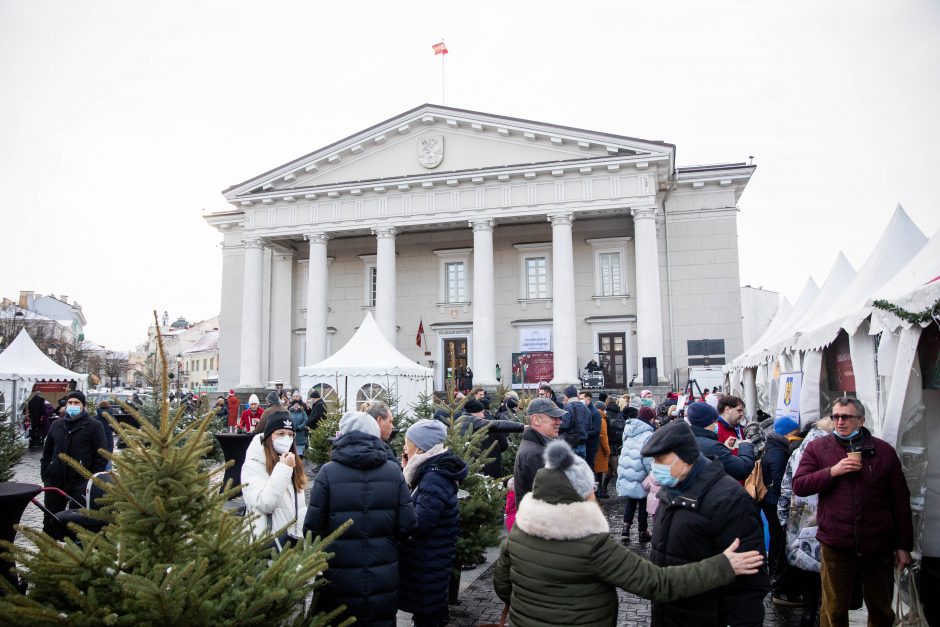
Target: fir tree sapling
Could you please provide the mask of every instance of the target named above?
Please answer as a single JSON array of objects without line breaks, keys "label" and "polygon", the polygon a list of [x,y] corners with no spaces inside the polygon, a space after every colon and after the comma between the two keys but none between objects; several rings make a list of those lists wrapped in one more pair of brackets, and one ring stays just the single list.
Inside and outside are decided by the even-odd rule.
[{"label": "fir tree sapling", "polygon": [[27,448],[25,441],[19,437],[19,430],[15,420],[11,418],[11,412],[0,413],[0,482],[11,481],[14,475],[14,468],[20,462]]},{"label": "fir tree sapling", "polygon": [[[109,420],[127,448],[105,456],[113,462],[112,482],[94,481],[104,492],[101,509],[86,513],[108,523],[97,535],[73,526],[79,540],[59,543],[40,531],[20,527],[20,532],[35,544],[35,549],[5,544],[3,548],[18,562],[17,574],[30,585],[26,596],[18,593],[0,577],[5,594],[0,597],[0,617],[5,625],[324,625],[336,621],[338,613],[316,614],[315,604],[304,605],[325,582],[321,577],[331,555],[324,550],[346,527],[322,540],[307,538],[279,554],[267,547],[278,530],[265,537],[253,538],[244,519],[224,507],[227,500],[238,488],[219,492],[212,478],[224,471],[224,465],[208,471],[201,460],[213,447],[209,437],[210,413],[181,428],[181,409],[172,414],[166,399],[168,382],[162,338],[158,338],[162,378],[159,423],[155,425],[128,406],[140,426],[136,428]],[[87,476],[82,466],[63,454],[62,459]]]}]

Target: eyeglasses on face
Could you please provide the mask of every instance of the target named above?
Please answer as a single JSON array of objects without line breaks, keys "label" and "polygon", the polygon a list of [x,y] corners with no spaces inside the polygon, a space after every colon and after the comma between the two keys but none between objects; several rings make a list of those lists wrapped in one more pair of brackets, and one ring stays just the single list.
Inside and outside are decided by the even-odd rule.
[{"label": "eyeglasses on face", "polygon": [[846,422],[859,419],[859,416],[854,415],[842,414],[832,414],[831,419],[835,422]]}]

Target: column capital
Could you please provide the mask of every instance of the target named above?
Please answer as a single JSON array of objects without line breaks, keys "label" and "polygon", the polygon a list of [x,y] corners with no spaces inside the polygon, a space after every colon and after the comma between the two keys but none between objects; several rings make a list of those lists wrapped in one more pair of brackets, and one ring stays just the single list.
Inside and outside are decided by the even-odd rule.
[{"label": "column capital", "polygon": [[372,232],[376,237],[381,239],[383,238],[394,239],[397,234],[397,229],[393,226],[376,226],[372,228]]},{"label": "column capital", "polygon": [[573,214],[569,213],[561,213],[557,214],[547,214],[547,220],[554,226],[570,226],[574,219]]},{"label": "column capital", "polygon": [[304,232],[304,238],[311,244],[325,244],[330,238],[330,234],[325,232],[319,231],[312,231],[310,232]]},{"label": "column capital", "polygon": [[261,249],[264,244],[262,238],[250,238],[243,240],[242,246],[246,249]]},{"label": "column capital", "polygon": [[642,219],[652,219],[656,218],[657,208],[654,204],[654,206],[640,207],[635,207],[631,208],[631,214],[635,220]]},{"label": "column capital", "polygon": [[492,231],[495,224],[494,220],[490,219],[477,219],[468,221],[469,226],[472,227],[473,231]]}]

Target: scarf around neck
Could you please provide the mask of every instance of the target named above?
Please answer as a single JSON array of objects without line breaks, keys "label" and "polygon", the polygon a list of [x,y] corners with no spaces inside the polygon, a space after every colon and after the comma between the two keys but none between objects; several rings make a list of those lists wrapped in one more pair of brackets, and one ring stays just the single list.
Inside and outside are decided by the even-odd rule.
[{"label": "scarf around neck", "polygon": [[413,482],[420,466],[430,459],[445,452],[447,450],[442,443],[436,445],[428,451],[416,455],[410,458],[407,465],[403,470],[404,477],[409,487],[413,489],[416,487]]}]

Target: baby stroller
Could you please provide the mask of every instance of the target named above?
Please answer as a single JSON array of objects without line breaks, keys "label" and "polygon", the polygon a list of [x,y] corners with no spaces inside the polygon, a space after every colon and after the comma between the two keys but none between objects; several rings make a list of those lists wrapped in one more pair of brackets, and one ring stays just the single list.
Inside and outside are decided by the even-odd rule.
[{"label": "baby stroller", "polygon": [[[69,538],[78,543],[78,538],[74,531],[68,527],[68,523],[73,523],[93,533],[100,531],[107,523],[99,519],[88,516],[83,512],[87,510],[96,510],[100,508],[99,499],[104,494],[103,490],[90,479],[85,490],[85,503],[76,500],[57,487],[42,487],[42,492],[55,492],[69,501],[69,508],[57,513],[52,512],[40,502],[38,495],[30,501],[37,507],[50,519],[54,521],[52,525],[47,525],[46,529],[48,534],[56,540],[61,541]],[[113,482],[111,472],[98,472],[94,476],[100,480],[109,483]]]}]

